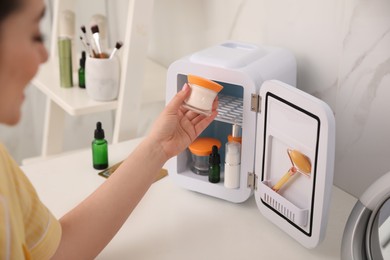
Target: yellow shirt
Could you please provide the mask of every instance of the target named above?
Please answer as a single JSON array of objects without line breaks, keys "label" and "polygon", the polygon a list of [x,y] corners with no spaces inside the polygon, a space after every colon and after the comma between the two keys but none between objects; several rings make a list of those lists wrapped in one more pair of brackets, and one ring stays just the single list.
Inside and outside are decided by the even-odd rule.
[{"label": "yellow shirt", "polygon": [[58,246],[61,236],[61,227],[58,221],[42,203],[39,199],[34,188],[16,163],[8,153],[2,144],[0,144],[0,260],[7,259],[49,259],[54,253]]}]

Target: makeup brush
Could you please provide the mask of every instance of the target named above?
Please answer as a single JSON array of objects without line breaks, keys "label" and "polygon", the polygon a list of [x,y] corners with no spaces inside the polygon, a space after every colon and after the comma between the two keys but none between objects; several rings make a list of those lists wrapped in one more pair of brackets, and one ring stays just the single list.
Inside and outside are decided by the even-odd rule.
[{"label": "makeup brush", "polygon": [[91,56],[91,53],[89,48],[85,40],[81,35],[80,38],[80,39],[83,45],[85,50],[88,54],[89,55]]},{"label": "makeup brush", "polygon": [[81,31],[82,31],[84,37],[80,37],[80,38],[85,46],[89,56],[92,57],[96,57],[96,53],[93,49],[93,46],[91,44],[90,38],[87,34],[86,28],[83,24],[81,27]]},{"label": "makeup brush", "polygon": [[82,24],[81,29],[82,31],[85,37],[86,37],[86,27],[83,25]]},{"label": "makeup brush", "polygon": [[93,25],[91,28],[92,35],[96,46],[97,48],[98,55],[101,56],[102,52],[100,42],[99,28],[98,25]]},{"label": "makeup brush", "polygon": [[86,28],[83,24],[81,27],[81,29],[85,40],[85,44],[87,45],[90,45],[89,37],[88,37],[86,32]]},{"label": "makeup brush", "polygon": [[109,59],[112,59],[117,51],[123,46],[123,43],[119,41],[118,41],[115,46],[115,47],[110,56]]},{"label": "makeup brush", "polygon": [[85,50],[91,58],[92,57],[96,57],[96,53],[90,45],[82,36],[80,36],[80,40],[81,40],[83,45],[84,45]]}]

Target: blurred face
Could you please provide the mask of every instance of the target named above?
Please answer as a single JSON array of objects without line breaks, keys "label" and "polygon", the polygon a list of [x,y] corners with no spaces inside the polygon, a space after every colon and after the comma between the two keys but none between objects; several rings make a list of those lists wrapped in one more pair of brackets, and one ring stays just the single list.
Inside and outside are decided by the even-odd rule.
[{"label": "blurred face", "polygon": [[40,64],[46,61],[48,56],[42,41],[42,37],[39,26],[42,17],[45,9],[43,0],[23,0],[22,7],[7,17],[0,25],[0,123],[4,123],[10,125],[14,125],[19,121],[21,114],[21,108],[24,98],[24,91],[29,82],[35,75]]}]

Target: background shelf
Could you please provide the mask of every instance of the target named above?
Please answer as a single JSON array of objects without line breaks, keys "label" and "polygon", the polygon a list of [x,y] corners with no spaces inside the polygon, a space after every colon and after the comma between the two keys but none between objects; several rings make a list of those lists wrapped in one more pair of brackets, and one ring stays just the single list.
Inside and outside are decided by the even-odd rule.
[{"label": "background shelf", "polygon": [[[32,83],[46,95],[61,107],[64,111],[73,116],[75,116],[116,109],[118,103],[117,100],[105,102],[93,101],[87,94],[86,89],[80,88],[76,85],[70,88],[64,88],[60,87],[59,70],[57,62],[51,60],[41,66],[37,76],[33,79]],[[74,84],[77,84],[77,81],[74,74]]]},{"label": "background shelf", "polygon": [[[115,110],[115,118],[113,128],[113,143],[136,138],[142,103],[150,101],[161,99],[161,91],[165,92],[165,81],[166,69],[147,59],[148,33],[152,15],[154,0],[137,0],[129,1],[126,16],[125,30],[123,37],[124,46],[120,50],[121,71],[120,88],[117,100],[113,101],[103,102],[92,100],[87,94],[86,90],[75,86],[71,88],[60,88],[59,67],[57,47],[58,31],[61,15],[64,10],[76,11],[80,7],[76,3],[80,0],[53,0],[53,12],[50,59],[46,64],[42,65],[37,75],[31,82],[47,96],[47,100],[42,150],[42,158],[63,152],[64,123],[66,114],[73,116],[87,115],[94,113]],[[78,76],[74,72],[73,83],[77,85]],[[158,88],[162,85],[162,90],[152,90]],[[146,88],[145,83],[150,84]]]},{"label": "background shelf", "polygon": [[[56,103],[69,115],[76,116],[106,111],[111,110],[115,110],[118,106],[118,100],[103,102],[92,100],[87,94],[86,89],[79,88],[77,85],[76,75],[74,75],[74,84],[76,85],[71,88],[61,88],[59,82],[59,71],[57,62],[51,60],[46,63],[41,65],[40,69],[37,75],[32,81],[35,86]],[[143,84],[142,89],[142,103],[150,103],[164,100],[165,96],[165,86],[167,69],[163,66],[149,59],[146,59]]]}]

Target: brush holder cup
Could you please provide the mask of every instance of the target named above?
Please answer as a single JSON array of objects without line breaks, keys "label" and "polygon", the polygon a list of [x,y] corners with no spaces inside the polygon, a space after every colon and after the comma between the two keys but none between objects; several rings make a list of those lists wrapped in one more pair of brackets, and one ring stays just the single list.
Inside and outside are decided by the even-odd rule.
[{"label": "brush holder cup", "polygon": [[118,97],[120,82],[120,63],[118,58],[114,57],[112,59],[96,58],[87,57],[85,67],[85,81],[87,93],[90,98],[97,101],[109,101],[114,100]]}]

